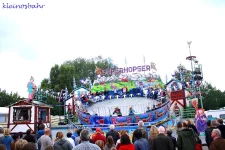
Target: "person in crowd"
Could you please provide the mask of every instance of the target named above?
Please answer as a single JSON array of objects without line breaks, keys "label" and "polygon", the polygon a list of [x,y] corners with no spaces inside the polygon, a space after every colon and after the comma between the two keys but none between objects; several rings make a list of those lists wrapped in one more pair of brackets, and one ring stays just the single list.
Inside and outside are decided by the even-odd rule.
[{"label": "person in crowd", "polygon": [[135,111],[132,105],[129,109],[129,116],[131,116],[135,114]]},{"label": "person in crowd", "polygon": [[151,112],[151,110],[150,106],[147,106],[147,108],[146,113]]},{"label": "person in crowd", "polygon": [[21,139],[23,138],[23,132],[18,132],[20,140]]},{"label": "person in crowd", "polygon": [[127,134],[123,134],[121,137],[121,144],[118,150],[135,150],[135,146],[131,143],[129,136]]},{"label": "person in crowd", "polygon": [[217,128],[219,129],[221,133],[221,136],[224,140],[225,138],[225,125],[223,125],[223,119],[220,118],[217,120],[219,124]]},{"label": "person in crowd", "polygon": [[207,123],[207,127],[205,131],[205,140],[207,144],[208,148],[209,148],[213,140],[211,136],[211,134],[214,128],[215,130],[217,127],[217,121],[215,120],[210,121],[212,120],[208,120]]},{"label": "person in crowd", "polygon": [[113,114],[117,114],[118,117],[122,116],[121,109],[120,111],[119,107],[115,107]]},{"label": "person in crowd", "polygon": [[105,150],[111,150],[112,147],[115,147],[114,140],[112,136],[108,136],[106,141]]},{"label": "person in crowd", "polygon": [[0,145],[0,150],[7,150],[5,145],[1,144]]},{"label": "person in crowd", "polygon": [[0,127],[0,137],[1,139],[4,135],[4,128]]},{"label": "person in crowd", "polygon": [[120,149],[119,148],[121,144],[121,136],[125,134],[128,134],[126,130],[121,130],[120,133],[120,139],[117,140],[116,145],[116,149]]},{"label": "person in crowd", "polygon": [[13,143],[13,140],[10,134],[10,129],[7,128],[6,130],[5,128],[4,135],[1,139],[0,144],[4,144],[6,146],[7,150],[11,150],[11,146],[10,148],[12,141]]},{"label": "person in crowd", "polygon": [[102,140],[98,140],[94,143],[98,146],[100,146],[98,147],[102,150],[104,150],[104,142]]},{"label": "person in crowd", "polygon": [[180,121],[177,123],[176,129],[177,135],[182,129],[182,123]]},{"label": "person in crowd", "polygon": [[46,128],[45,130],[45,134],[43,135],[39,138],[37,143],[41,145],[41,150],[45,150],[46,147],[50,145],[53,145],[53,143],[50,137],[51,132],[50,128]]},{"label": "person in crowd", "polygon": [[213,140],[213,141],[210,146],[209,150],[224,150],[225,148],[225,139],[221,138],[221,133],[219,129],[213,129],[211,136],[212,136]]},{"label": "person in crowd", "polygon": [[54,140],[54,144],[58,139],[58,137],[60,132],[58,132],[57,131],[56,136]]},{"label": "person in crowd", "polygon": [[62,132],[58,132],[58,140],[54,143],[53,148],[54,146],[54,150],[72,150],[73,148],[73,147],[68,140],[64,139],[63,137],[63,133]]},{"label": "person in crowd", "polygon": [[44,149],[47,150],[54,150],[54,147],[52,146],[48,146]]},{"label": "person in crowd", "polygon": [[112,136],[112,137],[114,141],[115,144],[120,137],[118,132],[114,130],[115,126],[116,125],[111,124],[109,127],[110,130],[106,133],[106,139],[108,136]]},{"label": "person in crowd", "polygon": [[193,130],[189,128],[189,125],[187,121],[183,121],[183,129],[180,131],[178,133],[177,146],[179,150],[181,149],[182,150],[195,150],[196,146],[197,142],[196,144],[195,136],[199,136],[194,134],[196,134]]},{"label": "person in crowd", "polygon": [[140,129],[138,129],[134,131],[133,136],[135,136],[135,140],[136,139],[134,143],[135,149],[136,150],[149,150],[150,149],[150,145],[147,139],[143,138],[143,131]]},{"label": "person in crowd", "polygon": [[193,120],[192,119],[188,119],[187,122],[188,120],[189,128],[193,129],[194,132],[198,135],[199,135],[199,132],[198,132]]},{"label": "person in crowd", "polygon": [[15,150],[15,144],[20,138],[18,133],[16,134],[15,134],[12,136],[13,140],[13,141],[10,146],[11,148],[11,150]]},{"label": "person in crowd", "polygon": [[22,150],[25,145],[29,143],[27,141],[23,139],[19,139],[15,144],[15,150]]},{"label": "person in crowd", "polygon": [[35,143],[31,142],[32,143],[28,143],[21,149],[24,150],[37,150]]},{"label": "person in crowd", "polygon": [[45,125],[43,124],[42,123],[39,127],[39,129],[37,135],[37,141],[43,134],[44,136],[45,129]]},{"label": "person in crowd", "polygon": [[172,141],[169,137],[165,135],[166,131],[164,127],[162,126],[161,125],[158,129],[159,134],[158,135],[158,136],[154,138],[152,142],[152,146],[151,149],[154,150],[172,150],[174,149]]},{"label": "person in crowd", "polygon": [[73,147],[74,149],[75,145],[75,142],[72,138],[72,134],[73,133],[69,132],[67,134],[67,139],[65,140],[68,140]]},{"label": "person in crowd", "polygon": [[[140,129],[142,132],[143,139],[144,138],[148,140],[148,135],[145,129],[144,128],[144,122],[142,120],[138,122],[138,128],[136,130]],[[132,139],[132,143],[134,143],[136,139],[133,135]]]},{"label": "person in crowd", "polygon": [[92,136],[92,139],[94,143],[98,140],[102,140],[104,143],[105,145],[106,141],[106,137],[102,134],[102,132],[100,128],[96,128],[96,134],[95,132]]},{"label": "person in crowd", "polygon": [[37,123],[38,126],[37,127],[38,131],[43,129],[40,128],[41,123],[42,125],[43,123],[41,118],[38,118],[38,125]]},{"label": "person in crowd", "polygon": [[[44,135],[45,132],[44,128],[45,130],[45,126],[46,125],[42,124],[39,126],[39,130],[36,137],[37,137],[37,141],[42,135]],[[38,143],[38,150],[42,149],[41,148],[41,147]]]},{"label": "person in crowd", "polygon": [[[72,138],[75,142],[75,138],[78,137],[78,133],[76,132],[80,129],[76,128],[73,133],[72,136]],[[76,146],[76,143],[75,144]]]},{"label": "person in crowd", "polygon": [[153,139],[155,139],[158,135],[159,133],[157,127],[154,125],[152,125],[150,131],[150,136],[148,140],[149,140],[150,147],[152,147],[152,143]]},{"label": "person in crowd", "polygon": [[78,136],[76,137],[75,138],[75,145],[78,145],[79,144],[81,140],[80,139],[80,134],[82,130],[83,129],[78,129],[77,132]]},{"label": "person in crowd", "polygon": [[80,134],[81,143],[74,148],[73,150],[101,150],[98,146],[89,142],[90,137],[89,132],[88,130],[84,129],[83,129]]},{"label": "person in crowd", "polygon": [[33,130],[29,129],[26,131],[26,134],[23,139],[24,139],[28,142],[30,142],[35,143],[35,138],[32,134],[31,135],[32,131]]},{"label": "person in crowd", "polygon": [[167,135],[172,141],[174,149],[172,150],[176,150],[177,144],[176,139],[173,135],[172,137],[172,130],[168,129],[170,130],[167,130]]}]

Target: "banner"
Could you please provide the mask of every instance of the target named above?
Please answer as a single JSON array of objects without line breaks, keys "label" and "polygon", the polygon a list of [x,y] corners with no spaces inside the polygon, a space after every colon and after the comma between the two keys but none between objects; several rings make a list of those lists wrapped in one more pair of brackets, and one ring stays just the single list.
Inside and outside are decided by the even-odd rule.
[{"label": "banner", "polygon": [[115,68],[102,70],[102,74],[105,75],[121,74],[122,73],[130,73],[139,72],[150,71],[150,65],[145,65],[141,66],[135,66],[129,67],[119,68]]}]

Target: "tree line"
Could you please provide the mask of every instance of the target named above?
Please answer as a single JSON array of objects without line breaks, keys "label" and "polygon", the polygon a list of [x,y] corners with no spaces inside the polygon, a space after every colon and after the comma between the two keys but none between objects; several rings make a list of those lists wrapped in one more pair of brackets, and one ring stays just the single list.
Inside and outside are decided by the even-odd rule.
[{"label": "tree line", "polygon": [[49,74],[49,78],[46,78],[42,80],[41,84],[41,88],[44,89],[53,89],[51,90],[58,92],[62,90],[60,89],[65,89],[66,86],[68,90],[70,93],[73,89],[73,77],[75,77],[77,87],[81,86],[80,80],[90,77],[90,78],[92,82],[96,79],[96,75],[95,71],[97,67],[98,68],[104,69],[109,68],[110,65],[107,59],[106,59],[101,56],[99,56],[94,58],[88,59],[82,58],[80,57],[73,60],[70,60],[65,62],[61,65],[55,64],[51,69]]},{"label": "tree line", "polygon": [[0,91],[0,107],[5,107],[9,106],[9,105],[14,103],[20,100],[25,99],[21,97],[17,94],[19,93],[12,93],[14,92],[8,93],[5,91],[7,90],[2,90],[4,91]]}]

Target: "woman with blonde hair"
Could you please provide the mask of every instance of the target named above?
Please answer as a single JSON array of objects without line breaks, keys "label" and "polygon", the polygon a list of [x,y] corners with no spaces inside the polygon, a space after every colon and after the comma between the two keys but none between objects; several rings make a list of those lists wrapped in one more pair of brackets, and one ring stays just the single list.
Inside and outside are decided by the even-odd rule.
[{"label": "woman with blonde hair", "polygon": [[57,141],[55,142],[53,148],[54,146],[54,150],[72,150],[73,148],[73,147],[68,140],[67,140],[63,138],[63,133],[62,132],[58,132],[57,135]]},{"label": "woman with blonde hair", "polygon": [[154,125],[152,125],[150,131],[150,135],[149,139],[150,147],[151,147],[153,139],[158,136],[159,132],[158,133],[158,128]]},{"label": "woman with blonde hair", "polygon": [[24,146],[28,143],[27,141],[23,139],[19,139],[15,144],[15,150],[22,150]]},{"label": "woman with blonde hair", "polygon": [[4,132],[4,135],[1,139],[0,143],[5,145],[7,149],[7,150],[11,150],[11,144],[13,141],[13,140],[10,134],[10,129],[6,129]]},{"label": "woman with blonde hair", "polygon": [[190,129],[191,128],[198,136],[199,134],[199,132],[198,132],[194,122],[193,119],[187,119],[187,121]]}]

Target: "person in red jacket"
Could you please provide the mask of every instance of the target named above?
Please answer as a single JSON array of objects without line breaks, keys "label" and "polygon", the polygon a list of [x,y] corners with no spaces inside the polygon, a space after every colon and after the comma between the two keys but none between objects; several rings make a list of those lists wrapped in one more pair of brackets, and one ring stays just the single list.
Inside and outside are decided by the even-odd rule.
[{"label": "person in red jacket", "polygon": [[106,138],[102,133],[102,132],[100,128],[96,128],[96,133],[95,133],[92,135],[92,139],[94,143],[98,140],[102,140],[104,143],[105,146],[106,142]]},{"label": "person in red jacket", "polygon": [[132,144],[131,143],[129,136],[126,134],[125,134],[121,136],[121,144],[118,150],[135,150],[135,146]]}]

